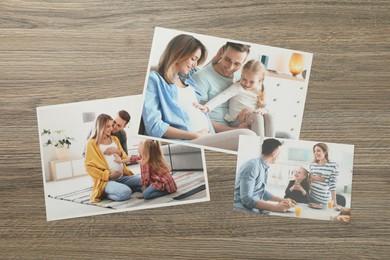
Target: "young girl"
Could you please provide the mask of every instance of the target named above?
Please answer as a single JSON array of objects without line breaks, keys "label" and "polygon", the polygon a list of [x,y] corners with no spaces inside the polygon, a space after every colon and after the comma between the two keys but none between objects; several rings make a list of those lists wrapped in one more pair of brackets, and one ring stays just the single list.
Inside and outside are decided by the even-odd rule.
[{"label": "young girl", "polygon": [[138,147],[139,157],[133,156],[126,159],[122,160],[118,157],[118,162],[127,163],[135,159],[140,159],[141,176],[142,182],[142,187],[143,193],[137,198],[143,198],[147,200],[167,195],[173,193],[177,191],[177,186],[175,182],[170,173],[170,169],[163,156],[161,150],[161,145],[159,141],[151,140],[148,139],[140,142]]},{"label": "young girl", "polygon": [[299,167],[294,173],[294,180],[291,180],[288,185],[286,189],[284,198],[290,198],[294,200],[298,203],[308,203],[309,201],[309,192],[311,184],[311,176],[308,171],[304,168],[303,167]]},{"label": "young girl", "polygon": [[[229,110],[224,119],[228,121],[231,127],[237,127],[239,124],[249,120],[254,120],[250,128],[259,136],[275,137],[275,132],[271,116],[265,104],[264,99],[265,94],[263,82],[266,70],[264,66],[260,61],[254,60],[249,60],[243,67],[241,77],[239,81],[235,83],[202,106],[194,103],[201,111],[206,113],[211,111],[219,105],[229,100]],[[239,118],[239,114],[245,109],[250,112],[243,118]]]}]

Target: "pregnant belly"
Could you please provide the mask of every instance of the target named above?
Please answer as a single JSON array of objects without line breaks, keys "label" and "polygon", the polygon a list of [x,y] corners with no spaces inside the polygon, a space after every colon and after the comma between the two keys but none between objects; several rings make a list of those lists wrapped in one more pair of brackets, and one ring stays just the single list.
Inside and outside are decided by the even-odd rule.
[{"label": "pregnant belly", "polygon": [[121,174],[119,178],[123,176],[123,171],[122,164],[120,163],[115,162],[114,160],[114,156],[112,156],[112,160],[110,155],[110,160],[107,160],[107,161],[109,168],[110,173],[112,173],[116,171],[117,171]]},{"label": "pregnant belly", "polygon": [[194,108],[189,115],[190,120],[192,128],[192,132],[197,132],[204,129],[209,129],[208,121],[206,115],[202,112],[199,110]]}]

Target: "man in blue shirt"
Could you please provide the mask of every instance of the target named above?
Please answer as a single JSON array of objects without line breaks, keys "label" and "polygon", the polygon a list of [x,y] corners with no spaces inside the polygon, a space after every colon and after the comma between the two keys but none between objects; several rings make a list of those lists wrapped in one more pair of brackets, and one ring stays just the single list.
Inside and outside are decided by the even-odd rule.
[{"label": "man in blue shirt", "polygon": [[[279,156],[280,152],[280,147],[282,144],[279,140],[270,138],[265,140],[262,145],[262,154],[260,157],[249,160],[242,165],[238,171],[234,195],[234,209],[240,211],[249,211],[257,213],[265,213],[265,211],[285,212],[296,203],[295,201],[288,199],[284,199],[274,195],[267,191],[266,189],[268,178],[268,173],[269,165],[275,163]],[[277,204],[266,202],[269,201],[274,201],[278,202]]]},{"label": "man in blue shirt", "polygon": [[[228,42],[222,47],[221,47],[217,54],[210,63],[200,70],[193,74],[193,78],[196,82],[201,96],[201,100],[203,104],[212,99],[235,82],[240,79],[239,71],[244,63],[250,51],[250,46],[242,44],[230,42]],[[218,132],[226,131],[234,129],[234,128],[229,127],[227,122],[224,118],[224,116],[228,111],[228,101],[227,101],[217,107],[210,112],[209,115],[213,125],[214,129]],[[241,128],[247,128],[251,123],[244,123],[239,126]]]}]

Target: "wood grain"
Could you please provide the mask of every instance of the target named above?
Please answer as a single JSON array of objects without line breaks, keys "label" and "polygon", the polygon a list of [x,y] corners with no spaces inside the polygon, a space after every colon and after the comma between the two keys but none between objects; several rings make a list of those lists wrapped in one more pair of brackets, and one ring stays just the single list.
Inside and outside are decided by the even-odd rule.
[{"label": "wood grain", "polygon": [[[20,1],[2,0],[0,4],[0,163],[0,196],[2,200],[0,227],[0,258],[110,258],[241,258],[310,258],[315,255],[327,258],[387,258],[390,253],[389,210],[390,95],[389,76],[390,5],[389,1],[260,1],[196,1],[195,5],[187,1],[81,1]],[[206,155],[211,198],[211,202],[50,222],[46,222],[35,107],[40,106],[138,94],[142,93],[155,25],[163,27],[310,52],[314,55],[301,135],[302,140],[355,144],[352,204],[352,224],[344,225],[325,221],[292,219],[236,213],[232,211],[232,203],[236,158],[232,155],[207,151]]]}]

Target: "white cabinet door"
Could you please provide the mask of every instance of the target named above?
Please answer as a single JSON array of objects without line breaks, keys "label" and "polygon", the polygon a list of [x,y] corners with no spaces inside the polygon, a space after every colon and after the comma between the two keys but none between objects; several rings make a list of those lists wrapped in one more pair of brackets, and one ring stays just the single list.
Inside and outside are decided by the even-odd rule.
[{"label": "white cabinet door", "polygon": [[85,175],[87,174],[84,165],[84,158],[78,158],[80,159],[74,158],[76,159],[60,160],[54,160],[50,162],[51,180],[54,181],[60,180],[68,178],[80,176]]},{"label": "white cabinet door", "polygon": [[77,176],[86,175],[87,173],[84,166],[84,159],[76,159],[71,161],[72,163],[73,176]]},{"label": "white cabinet door", "polygon": [[303,116],[306,94],[307,89],[305,85],[305,82],[291,79],[287,79],[269,76],[267,76],[264,81],[265,91],[265,98],[269,111],[275,118],[275,128],[277,132],[285,132],[291,135],[293,139],[298,139],[301,127]]},{"label": "white cabinet door", "polygon": [[54,164],[55,174],[54,172],[56,180],[67,178],[69,178],[73,176],[72,173],[72,168],[71,161],[66,161],[62,162],[58,162]]}]

